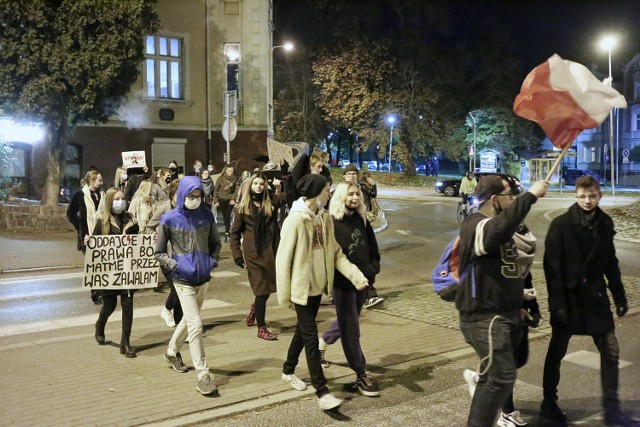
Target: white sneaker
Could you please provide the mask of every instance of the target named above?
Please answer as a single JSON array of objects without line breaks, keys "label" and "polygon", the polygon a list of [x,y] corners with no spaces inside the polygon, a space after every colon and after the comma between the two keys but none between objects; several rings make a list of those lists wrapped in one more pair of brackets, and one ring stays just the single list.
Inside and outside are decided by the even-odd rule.
[{"label": "white sneaker", "polygon": [[302,380],[298,378],[295,374],[287,375],[283,373],[281,377],[283,381],[290,384],[295,390],[299,391],[303,391],[307,389],[307,385]]},{"label": "white sneaker", "polygon": [[463,377],[466,382],[467,382],[468,388],[469,393],[472,398],[474,395],[478,380],[478,376],[476,372],[472,370],[468,369],[465,369],[463,373]]},{"label": "white sneaker", "polygon": [[323,410],[330,410],[339,407],[344,401],[335,397],[329,393],[328,393],[320,397],[318,401],[319,408]]},{"label": "white sneaker", "polygon": [[166,321],[165,322],[167,327],[174,327],[176,326],[174,318],[172,312],[165,307],[164,307],[161,313],[161,318]]},{"label": "white sneaker", "polygon": [[519,411],[513,411],[515,412],[507,413],[502,412],[496,423],[498,427],[518,427],[527,426],[527,422],[522,419]]},{"label": "white sneaker", "polygon": [[384,301],[384,299],[380,297],[374,297],[367,299],[365,302],[365,308],[370,308]]}]

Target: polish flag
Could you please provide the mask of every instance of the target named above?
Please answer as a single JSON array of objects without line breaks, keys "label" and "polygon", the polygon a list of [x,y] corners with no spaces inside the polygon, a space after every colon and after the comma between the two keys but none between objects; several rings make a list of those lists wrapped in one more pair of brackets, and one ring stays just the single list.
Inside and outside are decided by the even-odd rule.
[{"label": "polish flag", "polygon": [[544,63],[533,69],[525,79],[513,107],[515,114],[538,123],[555,147],[562,148],[572,144],[574,140],[583,130],[594,128],[601,124],[609,114],[613,107],[626,108],[627,106],[624,96],[608,85],[601,82],[583,65],[563,59],[555,54]]}]

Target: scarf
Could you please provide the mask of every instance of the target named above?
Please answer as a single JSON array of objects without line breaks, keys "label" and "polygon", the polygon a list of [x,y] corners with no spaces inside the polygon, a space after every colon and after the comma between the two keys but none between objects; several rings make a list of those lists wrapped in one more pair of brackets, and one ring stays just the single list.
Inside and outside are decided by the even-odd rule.
[{"label": "scarf", "polygon": [[230,192],[234,191],[235,186],[238,179],[236,174],[235,173],[230,176],[225,173],[220,177],[225,180],[225,185],[224,187],[225,191]]},{"label": "scarf", "polygon": [[104,192],[94,193],[99,195],[100,199],[98,209],[95,208],[95,204],[92,193],[87,184],[82,189],[84,196],[84,202],[86,210],[86,217],[88,234],[92,235],[95,228],[96,222],[97,213],[102,209],[103,206]]},{"label": "scarf", "polygon": [[254,243],[256,252],[259,256],[272,239],[270,225],[274,216],[267,217],[264,213],[264,210],[255,205],[252,201],[250,204],[250,209],[254,222]]},{"label": "scarf", "polygon": [[200,178],[200,180],[203,186],[204,192],[206,196],[210,196],[212,194],[213,190],[213,182],[210,176],[206,179]]},{"label": "scarf", "polygon": [[529,272],[534,259],[537,239],[525,226],[524,230],[516,232],[513,236],[514,241],[518,252],[518,256],[516,262],[522,278],[526,277]]}]

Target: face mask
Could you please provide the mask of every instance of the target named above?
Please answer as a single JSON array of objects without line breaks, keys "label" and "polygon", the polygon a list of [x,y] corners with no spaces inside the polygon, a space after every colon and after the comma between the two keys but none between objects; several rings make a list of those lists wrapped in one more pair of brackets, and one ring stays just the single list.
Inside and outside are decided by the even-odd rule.
[{"label": "face mask", "polygon": [[200,205],[201,203],[201,199],[199,198],[195,199],[191,199],[187,198],[184,203],[185,208],[189,210],[193,210],[197,209]]},{"label": "face mask", "polygon": [[169,171],[170,169],[171,173],[175,173],[175,172],[177,168],[175,167],[169,167]]},{"label": "face mask", "polygon": [[165,180],[166,183],[170,183],[172,179],[170,178],[172,177],[166,177]]},{"label": "face mask", "polygon": [[126,200],[114,200],[112,205],[112,209],[113,213],[118,214],[122,213],[124,210],[126,206]]},{"label": "face mask", "polygon": [[102,185],[100,185],[93,188],[94,193],[95,192],[100,192],[102,189]]},{"label": "face mask", "polygon": [[209,168],[208,169],[208,170],[210,173],[214,171],[215,170],[211,167]]},{"label": "face mask", "polygon": [[195,172],[199,172],[201,171],[201,167],[197,166],[195,166],[194,169]]},{"label": "face mask", "polygon": [[122,180],[125,181],[128,179],[128,175],[126,174],[122,174],[121,177]]}]

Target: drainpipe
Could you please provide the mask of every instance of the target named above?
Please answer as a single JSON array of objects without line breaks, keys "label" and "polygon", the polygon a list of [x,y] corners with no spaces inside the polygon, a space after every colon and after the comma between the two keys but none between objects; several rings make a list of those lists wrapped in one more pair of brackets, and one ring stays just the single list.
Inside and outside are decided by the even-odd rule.
[{"label": "drainpipe", "polygon": [[206,78],[206,125],[207,129],[206,146],[207,157],[206,162],[207,164],[212,162],[211,131],[211,92],[210,69],[210,60],[211,62],[210,53],[210,0],[205,0],[205,48],[206,68],[205,72]]}]

